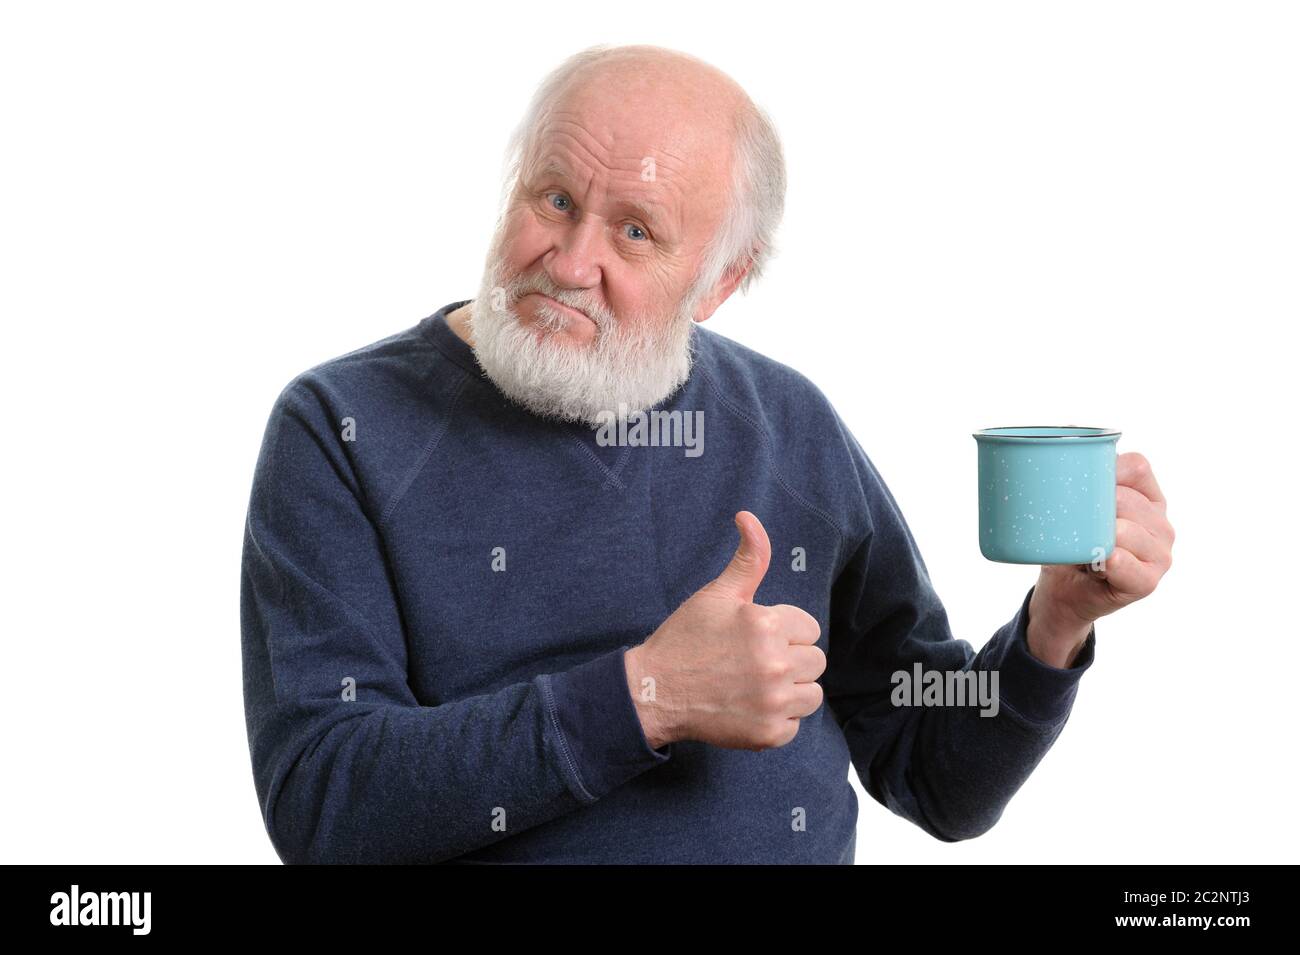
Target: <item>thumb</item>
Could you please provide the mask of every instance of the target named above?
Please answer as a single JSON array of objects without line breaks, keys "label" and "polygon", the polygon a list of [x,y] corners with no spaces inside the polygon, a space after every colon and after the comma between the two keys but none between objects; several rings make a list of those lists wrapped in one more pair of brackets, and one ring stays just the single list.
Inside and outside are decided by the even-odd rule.
[{"label": "thumb", "polygon": [[758,518],[749,511],[740,511],[735,518],[735,523],[741,534],[739,546],[729,564],[711,584],[711,590],[747,602],[751,602],[769,567],[771,550],[767,533]]}]

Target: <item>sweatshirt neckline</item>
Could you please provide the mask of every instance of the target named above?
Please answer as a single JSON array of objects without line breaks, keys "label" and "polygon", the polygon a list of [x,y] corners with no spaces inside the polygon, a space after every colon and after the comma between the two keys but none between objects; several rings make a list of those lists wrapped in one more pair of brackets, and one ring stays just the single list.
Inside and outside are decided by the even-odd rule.
[{"label": "sweatshirt neckline", "polygon": [[421,322],[426,338],[448,358],[475,378],[484,376],[472,348],[448,325],[447,317],[450,313],[469,303],[473,299],[467,299],[446,304]]}]

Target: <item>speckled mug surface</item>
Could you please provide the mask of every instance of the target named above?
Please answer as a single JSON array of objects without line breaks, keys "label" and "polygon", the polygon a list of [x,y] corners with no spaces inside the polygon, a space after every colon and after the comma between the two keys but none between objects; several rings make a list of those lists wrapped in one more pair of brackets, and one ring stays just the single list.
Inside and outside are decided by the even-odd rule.
[{"label": "speckled mug surface", "polygon": [[1079,426],[1017,426],[985,429],[974,433],[978,451],[980,552],[991,561],[1022,564],[1084,564],[1109,556],[1115,547],[1116,447],[1121,431]]}]

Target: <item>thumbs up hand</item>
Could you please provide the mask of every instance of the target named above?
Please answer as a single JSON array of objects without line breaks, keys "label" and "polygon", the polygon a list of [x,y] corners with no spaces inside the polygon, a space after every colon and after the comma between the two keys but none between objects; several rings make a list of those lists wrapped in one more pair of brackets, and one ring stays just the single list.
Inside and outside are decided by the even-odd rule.
[{"label": "thumbs up hand", "polygon": [[[696,740],[734,749],[759,750],[785,745],[798,733],[800,719],[818,710],[824,698],[817,680],[827,667],[825,653],[815,645],[821,634],[816,618],[794,605],[762,606],[752,600],[768,569],[772,549],[765,530],[755,514],[742,510],[734,518],[742,539],[732,559],[720,575],[686,600],[645,642],[625,653],[625,665],[630,689],[649,744],[656,749],[676,740]],[[643,680],[653,678],[653,698],[643,691]]]}]

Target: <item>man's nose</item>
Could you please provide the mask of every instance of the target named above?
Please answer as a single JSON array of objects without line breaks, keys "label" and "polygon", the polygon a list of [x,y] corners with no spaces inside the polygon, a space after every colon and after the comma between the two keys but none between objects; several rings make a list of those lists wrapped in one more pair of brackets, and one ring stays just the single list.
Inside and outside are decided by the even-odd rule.
[{"label": "man's nose", "polygon": [[544,263],[548,273],[556,284],[566,287],[593,287],[600,282],[601,257],[604,253],[606,223],[603,218],[588,213],[582,215],[578,221],[560,232],[550,255]]}]

